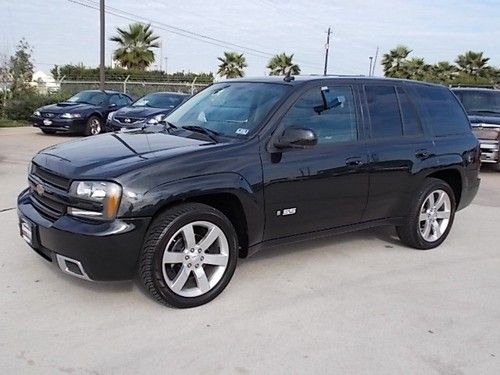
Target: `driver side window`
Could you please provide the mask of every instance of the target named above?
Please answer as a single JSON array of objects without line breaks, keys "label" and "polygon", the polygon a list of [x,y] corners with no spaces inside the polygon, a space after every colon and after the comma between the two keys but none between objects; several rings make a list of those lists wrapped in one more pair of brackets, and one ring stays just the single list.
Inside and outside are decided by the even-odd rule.
[{"label": "driver side window", "polygon": [[318,144],[331,143],[349,142],[357,140],[357,123],[356,110],[352,88],[349,86],[324,86],[310,89],[299,99],[287,113],[283,119],[284,128],[290,127],[307,128],[315,132],[318,138]]}]

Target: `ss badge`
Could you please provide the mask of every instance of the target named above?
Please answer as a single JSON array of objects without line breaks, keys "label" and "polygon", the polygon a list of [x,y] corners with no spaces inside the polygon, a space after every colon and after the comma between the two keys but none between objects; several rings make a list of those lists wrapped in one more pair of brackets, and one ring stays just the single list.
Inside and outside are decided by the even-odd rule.
[{"label": "ss badge", "polygon": [[280,210],[279,209],[276,213],[277,216],[283,216],[294,215],[296,212],[296,207],[292,207],[292,208],[283,209],[282,211]]}]

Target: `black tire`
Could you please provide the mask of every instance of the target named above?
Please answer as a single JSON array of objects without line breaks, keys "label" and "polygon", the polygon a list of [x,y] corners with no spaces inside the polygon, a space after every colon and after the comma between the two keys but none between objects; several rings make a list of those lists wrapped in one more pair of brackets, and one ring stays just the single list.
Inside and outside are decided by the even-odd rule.
[{"label": "black tire", "polygon": [[[84,133],[85,136],[97,135],[103,132],[103,124],[101,119],[97,116],[91,116],[87,121]],[[96,125],[98,128],[98,130],[94,131]]]},{"label": "black tire", "polygon": [[54,134],[57,132],[54,130],[41,129],[41,131],[45,134],[49,134],[47,135]]},{"label": "black tire", "polygon": [[[397,233],[402,242],[406,245],[415,249],[426,250],[438,247],[447,237],[452,227],[456,209],[456,201],[454,193],[452,189],[447,183],[442,180],[434,178],[426,178],[422,185],[413,198],[409,211],[404,224],[396,227]],[[421,207],[426,199],[435,190],[443,190],[448,194],[451,204],[450,216],[448,226],[439,239],[431,242],[425,240],[420,231],[420,223],[419,219]]]},{"label": "black tire", "polygon": [[[169,208],[157,217],[150,226],[146,235],[139,261],[139,276],[145,288],[157,302],[179,308],[188,308],[203,305],[218,296],[225,288],[233,276],[236,267],[238,255],[238,244],[237,237],[234,227],[226,216],[214,208],[207,205],[196,203],[186,203]],[[164,266],[162,262],[163,256],[170,239],[184,226],[197,221],[205,221],[217,225],[226,237],[229,249],[229,257],[222,278],[207,293],[193,297],[187,297],[179,295],[169,288],[163,274]],[[192,273],[190,277],[194,277],[194,273]]]}]

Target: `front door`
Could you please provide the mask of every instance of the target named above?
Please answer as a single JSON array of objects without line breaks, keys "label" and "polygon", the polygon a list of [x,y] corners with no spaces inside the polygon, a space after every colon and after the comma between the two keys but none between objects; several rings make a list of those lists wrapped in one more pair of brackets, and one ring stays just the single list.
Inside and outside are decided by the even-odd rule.
[{"label": "front door", "polygon": [[[320,86],[309,89],[296,101],[280,122],[275,134],[281,134],[286,127],[308,128],[314,131],[318,138],[318,145],[304,149],[290,149],[277,152],[262,151],[266,219],[264,240],[267,240],[342,226],[359,222],[367,202],[368,189],[367,152],[359,134],[361,122],[354,87],[347,85],[336,85],[328,87]],[[327,90],[333,104],[328,110],[325,104],[325,96],[322,91]]]}]

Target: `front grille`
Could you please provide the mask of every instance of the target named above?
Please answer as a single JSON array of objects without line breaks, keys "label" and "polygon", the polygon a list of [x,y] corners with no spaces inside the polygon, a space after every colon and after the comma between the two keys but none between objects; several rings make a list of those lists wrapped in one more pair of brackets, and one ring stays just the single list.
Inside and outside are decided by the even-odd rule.
[{"label": "front grille", "polygon": [[32,189],[30,198],[33,205],[42,215],[47,216],[53,219],[56,219],[62,216],[67,211],[65,206],[54,201],[49,198],[42,196],[38,195],[35,190]]},{"label": "front grille", "polygon": [[480,139],[490,140],[494,140],[498,139],[500,129],[490,128],[474,128],[473,131],[477,138]]},{"label": "front grille", "polygon": [[47,118],[53,118],[57,116],[57,114],[55,113],[46,112],[42,112],[41,115],[42,117]]},{"label": "front grille", "polygon": [[114,119],[119,122],[123,124],[127,124],[127,125],[136,123],[144,121],[144,118],[123,117],[115,117]]},{"label": "front grille", "polygon": [[70,180],[45,169],[33,163],[32,174],[37,177],[44,182],[48,184],[59,188],[65,190],[69,190],[70,184]]}]

